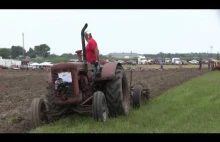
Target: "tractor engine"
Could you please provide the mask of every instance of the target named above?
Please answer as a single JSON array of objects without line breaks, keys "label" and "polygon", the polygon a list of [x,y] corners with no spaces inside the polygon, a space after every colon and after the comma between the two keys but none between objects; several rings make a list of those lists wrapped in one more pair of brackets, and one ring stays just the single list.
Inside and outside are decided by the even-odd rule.
[{"label": "tractor engine", "polygon": [[[87,94],[86,96],[83,92],[83,89],[86,89],[90,87],[87,87],[89,83],[86,82],[87,78],[84,78],[84,81],[82,81],[82,77],[79,76],[80,72],[83,68],[83,63],[59,63],[51,67],[51,76],[50,74],[51,79],[50,82],[52,87],[53,97],[53,103],[59,105],[76,105],[85,99],[86,99]],[[82,85],[83,83],[83,87]]]},{"label": "tractor engine", "polygon": [[56,94],[58,94],[60,96],[66,97],[64,96],[68,97],[68,95],[72,95],[72,86],[71,88],[72,84],[73,83],[67,82],[66,82],[61,78],[57,78],[55,82],[55,88]]}]

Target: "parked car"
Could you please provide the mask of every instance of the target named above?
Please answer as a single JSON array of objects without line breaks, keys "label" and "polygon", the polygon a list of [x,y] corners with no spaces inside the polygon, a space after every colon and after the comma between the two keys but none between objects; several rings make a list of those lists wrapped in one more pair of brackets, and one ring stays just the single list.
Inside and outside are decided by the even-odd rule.
[{"label": "parked car", "polygon": [[208,60],[204,59],[203,61],[202,59],[202,64],[208,64]]},{"label": "parked car", "polygon": [[137,65],[137,62],[133,60],[128,61],[126,63],[130,65]]},{"label": "parked car", "polygon": [[116,62],[116,60],[109,60],[109,62]]},{"label": "parked car", "polygon": [[10,69],[8,67],[1,65],[0,64],[0,69]]},{"label": "parked car", "polygon": [[69,62],[78,62],[80,60],[78,59],[69,59]]},{"label": "parked car", "polygon": [[182,65],[188,65],[188,62],[186,60],[182,60]]},{"label": "parked car", "polygon": [[127,63],[122,60],[118,60],[115,62],[118,62],[124,65],[125,64]]},{"label": "parked car", "polygon": [[195,60],[192,60],[188,62],[191,64],[197,64],[195,65],[199,64],[199,61]]}]

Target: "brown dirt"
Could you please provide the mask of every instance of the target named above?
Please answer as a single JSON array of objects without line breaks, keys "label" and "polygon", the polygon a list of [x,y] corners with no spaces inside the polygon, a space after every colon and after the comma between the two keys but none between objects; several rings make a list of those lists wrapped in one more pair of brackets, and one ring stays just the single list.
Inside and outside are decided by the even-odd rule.
[{"label": "brown dirt", "polygon": [[[31,127],[29,115],[30,111],[30,107],[31,103],[34,98],[42,96],[46,91],[45,87],[47,79],[47,72],[43,71],[35,71],[5,70],[0,70],[0,114],[0,133],[16,133],[27,132],[33,127]],[[198,76],[208,71],[206,70],[198,71],[198,69],[192,69],[185,68],[181,69],[171,69],[162,71],[156,70],[147,71],[133,72],[133,82],[140,81],[144,83],[148,86],[150,90],[150,95],[152,99],[158,96],[163,92],[184,82],[190,79]],[[130,79],[130,73],[131,72],[127,71],[128,82]]]},{"label": "brown dirt", "polygon": [[[182,69],[172,69],[160,71],[160,70],[139,71],[134,71],[133,73],[132,84],[134,84],[136,82],[140,81],[146,85],[147,85],[150,90],[150,98],[152,99],[160,95],[164,92],[169,89],[177,86],[191,79],[199,76],[208,71],[204,69],[200,71],[198,69],[194,68],[190,69],[188,68],[184,68]],[[128,82],[130,83],[130,73],[131,72],[127,71]]]}]

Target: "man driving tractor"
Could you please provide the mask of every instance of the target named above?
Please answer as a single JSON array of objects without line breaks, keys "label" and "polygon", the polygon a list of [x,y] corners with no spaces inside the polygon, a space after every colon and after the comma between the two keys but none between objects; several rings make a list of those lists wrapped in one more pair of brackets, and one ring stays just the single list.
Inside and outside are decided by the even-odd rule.
[{"label": "man driving tractor", "polygon": [[99,72],[100,67],[99,62],[99,52],[97,43],[93,38],[91,33],[89,32],[85,32],[85,39],[87,42],[86,51],[87,61],[93,65],[94,67],[94,78]]}]

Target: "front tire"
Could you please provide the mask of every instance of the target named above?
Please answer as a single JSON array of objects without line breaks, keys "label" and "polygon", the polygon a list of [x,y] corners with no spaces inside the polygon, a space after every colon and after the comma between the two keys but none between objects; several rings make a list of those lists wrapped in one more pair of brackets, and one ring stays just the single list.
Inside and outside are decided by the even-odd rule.
[{"label": "front tire", "polygon": [[103,92],[99,91],[98,91],[94,93],[93,98],[93,114],[94,120],[99,121],[105,122],[107,120],[108,114],[108,108],[106,102],[105,96]]},{"label": "front tire", "polygon": [[49,85],[46,87],[47,93],[44,97],[45,97],[45,102],[47,107],[48,113],[48,119],[53,122],[54,121],[59,119],[67,110],[67,108],[58,106],[54,104],[53,103],[53,98],[52,87],[53,86]]},{"label": "front tire", "polygon": [[48,123],[48,119],[46,113],[47,110],[46,105],[43,99],[39,98],[35,98],[32,102],[31,107],[31,119],[32,123],[35,128],[47,123]]}]

